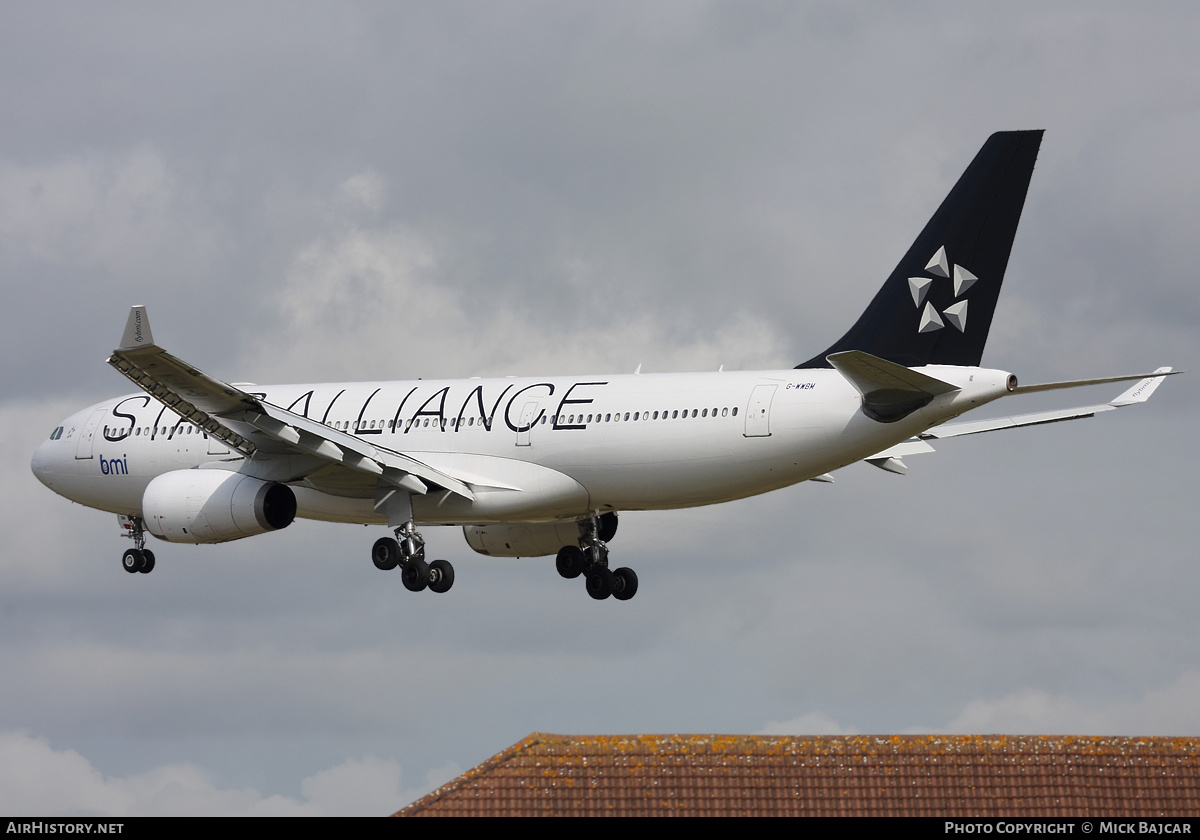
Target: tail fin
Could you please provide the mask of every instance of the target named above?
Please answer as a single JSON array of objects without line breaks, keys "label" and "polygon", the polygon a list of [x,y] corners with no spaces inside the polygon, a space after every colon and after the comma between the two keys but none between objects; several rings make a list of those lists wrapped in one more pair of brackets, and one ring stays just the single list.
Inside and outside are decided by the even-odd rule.
[{"label": "tail fin", "polygon": [[830,367],[827,356],[856,349],[907,367],[935,364],[979,366],[1043,133],[1042,130],[993,133],[975,157],[856,324],[835,345],[796,368]]}]

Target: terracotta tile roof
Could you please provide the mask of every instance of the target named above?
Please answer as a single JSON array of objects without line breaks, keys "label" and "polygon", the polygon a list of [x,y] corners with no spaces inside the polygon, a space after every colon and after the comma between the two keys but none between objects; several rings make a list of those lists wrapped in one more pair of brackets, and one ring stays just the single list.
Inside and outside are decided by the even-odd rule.
[{"label": "terracotta tile roof", "polygon": [[635,815],[726,816],[754,815],[999,817],[1022,816],[1194,816],[1200,812],[1200,738],[1045,736],[812,736],[808,737],[693,735],[569,736],[535,733],[398,812],[398,816],[540,815],[551,816]]}]

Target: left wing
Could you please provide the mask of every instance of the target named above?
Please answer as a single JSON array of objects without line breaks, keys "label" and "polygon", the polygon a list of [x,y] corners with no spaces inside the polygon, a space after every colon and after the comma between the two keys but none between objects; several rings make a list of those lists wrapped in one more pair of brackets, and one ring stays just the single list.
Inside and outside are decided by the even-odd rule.
[{"label": "left wing", "polygon": [[423,495],[431,484],[471,500],[476,497],[467,483],[405,454],[365,442],[361,438],[283,409],[204,373],[155,345],[144,305],[132,307],[120,346],[108,359],[108,363],[172,411],[244,454],[251,463],[257,460],[271,461],[271,455],[310,455],[308,474],[320,469],[330,480],[372,491],[378,480]]},{"label": "left wing", "polygon": [[919,435],[864,460],[888,471],[904,474],[907,470],[901,459],[904,455],[935,451],[926,441],[1026,426],[1038,425],[1090,417],[1101,413],[1147,401],[1167,375],[1182,373],[1169,367],[1161,367],[1152,373],[1090,380],[1080,380],[1019,387],[1013,393],[1027,393],[1138,379],[1137,383],[1108,403],[975,421],[953,422],[934,427]]}]

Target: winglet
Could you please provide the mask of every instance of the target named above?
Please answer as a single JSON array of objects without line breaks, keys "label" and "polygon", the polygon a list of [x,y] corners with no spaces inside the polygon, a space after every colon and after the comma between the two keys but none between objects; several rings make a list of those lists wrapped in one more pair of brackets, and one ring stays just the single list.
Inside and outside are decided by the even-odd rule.
[{"label": "winglet", "polygon": [[145,305],[136,305],[131,308],[118,350],[130,350],[154,345],[154,342]]},{"label": "winglet", "polygon": [[1172,367],[1160,367],[1153,373],[1161,375],[1148,377],[1141,380],[1131,388],[1112,400],[1110,404],[1119,407],[1138,403],[1146,401],[1163,381],[1167,373],[1171,372]]}]

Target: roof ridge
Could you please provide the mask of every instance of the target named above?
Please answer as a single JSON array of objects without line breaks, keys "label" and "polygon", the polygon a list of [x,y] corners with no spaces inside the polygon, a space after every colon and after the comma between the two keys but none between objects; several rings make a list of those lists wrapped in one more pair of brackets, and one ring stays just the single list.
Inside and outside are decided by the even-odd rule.
[{"label": "roof ridge", "polygon": [[488,773],[495,768],[546,739],[563,740],[566,736],[534,732],[518,742],[507,747],[483,762],[459,775],[450,781],[416,800],[393,814],[393,816],[409,816],[433,804],[442,798],[458,790],[475,779]]}]

